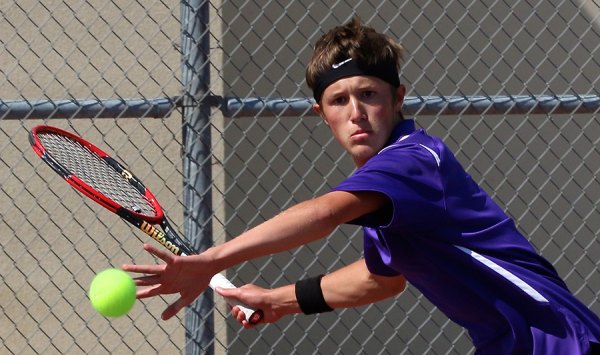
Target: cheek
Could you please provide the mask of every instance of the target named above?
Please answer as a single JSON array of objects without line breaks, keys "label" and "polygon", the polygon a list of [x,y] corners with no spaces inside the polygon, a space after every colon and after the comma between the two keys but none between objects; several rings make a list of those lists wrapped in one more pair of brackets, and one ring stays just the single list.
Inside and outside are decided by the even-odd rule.
[{"label": "cheek", "polygon": [[334,139],[342,146],[345,147],[348,143],[348,133],[344,128],[343,124],[339,121],[329,121],[328,126]]},{"label": "cheek", "polygon": [[375,110],[371,113],[374,115],[371,117],[376,117],[378,118],[377,122],[380,127],[385,126],[392,126],[393,124],[396,113],[392,106],[387,106],[384,108],[379,108]]},{"label": "cheek", "polygon": [[333,111],[324,112],[322,116],[321,116],[324,122],[331,130],[334,134],[335,135],[341,129],[343,120],[339,118],[342,117],[338,111],[335,111],[331,110]]},{"label": "cheek", "polygon": [[343,129],[341,128],[339,123],[331,122],[329,123],[329,127],[331,131],[333,136],[341,143],[342,143],[343,131]]}]

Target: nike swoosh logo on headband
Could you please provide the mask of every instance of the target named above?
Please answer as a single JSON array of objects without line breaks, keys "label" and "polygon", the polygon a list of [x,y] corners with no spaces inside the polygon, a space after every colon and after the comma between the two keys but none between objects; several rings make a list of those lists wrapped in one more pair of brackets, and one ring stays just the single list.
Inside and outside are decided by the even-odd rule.
[{"label": "nike swoosh logo on headband", "polygon": [[332,68],[335,69],[336,69],[352,60],[352,58],[349,58],[339,63],[333,64],[332,63]]}]

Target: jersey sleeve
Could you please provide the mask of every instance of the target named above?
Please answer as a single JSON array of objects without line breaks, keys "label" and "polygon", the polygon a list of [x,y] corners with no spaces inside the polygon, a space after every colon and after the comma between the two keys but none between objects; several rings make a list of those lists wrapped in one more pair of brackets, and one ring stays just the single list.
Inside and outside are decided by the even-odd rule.
[{"label": "jersey sleeve", "polygon": [[440,165],[439,157],[433,149],[417,143],[406,143],[391,146],[370,160],[362,167],[335,188],[334,191],[346,191],[350,192],[365,191],[372,191],[381,193],[387,196],[391,203],[392,208],[391,212],[378,211],[361,217],[350,223],[375,228],[393,228],[407,232],[425,230],[433,224],[440,223],[444,216],[445,205],[444,190],[439,169]]},{"label": "jersey sleeve", "polygon": [[384,276],[399,276],[401,273],[389,267],[386,263],[391,257],[388,249],[379,245],[382,241],[376,236],[377,230],[366,227],[368,228],[363,228],[363,237],[364,259],[368,270],[373,274]]}]

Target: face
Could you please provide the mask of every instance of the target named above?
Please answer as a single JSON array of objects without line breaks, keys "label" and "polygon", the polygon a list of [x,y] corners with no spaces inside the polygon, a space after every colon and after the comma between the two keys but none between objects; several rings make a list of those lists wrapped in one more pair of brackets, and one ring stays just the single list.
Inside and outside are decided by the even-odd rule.
[{"label": "face", "polygon": [[356,166],[359,167],[363,165],[383,148],[389,137],[395,125],[401,118],[399,113],[404,99],[405,89],[402,85],[397,89],[393,90],[391,85],[379,78],[368,76],[353,76],[336,81],[326,88],[321,99],[321,104],[313,104],[314,111],[319,114],[330,128],[335,138],[352,157]]}]

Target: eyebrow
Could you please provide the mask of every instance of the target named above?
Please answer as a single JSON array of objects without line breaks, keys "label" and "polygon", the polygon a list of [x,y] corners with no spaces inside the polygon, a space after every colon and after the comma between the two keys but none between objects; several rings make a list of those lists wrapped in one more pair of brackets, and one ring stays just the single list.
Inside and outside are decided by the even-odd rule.
[{"label": "eyebrow", "polygon": [[[375,89],[377,89],[376,85],[375,85],[371,83],[359,83],[358,85],[354,85],[350,91],[361,91],[370,90],[375,91]],[[328,96],[336,96],[341,94],[342,93],[346,93],[348,90],[345,88],[342,88],[338,89],[334,89],[330,92]]]}]

